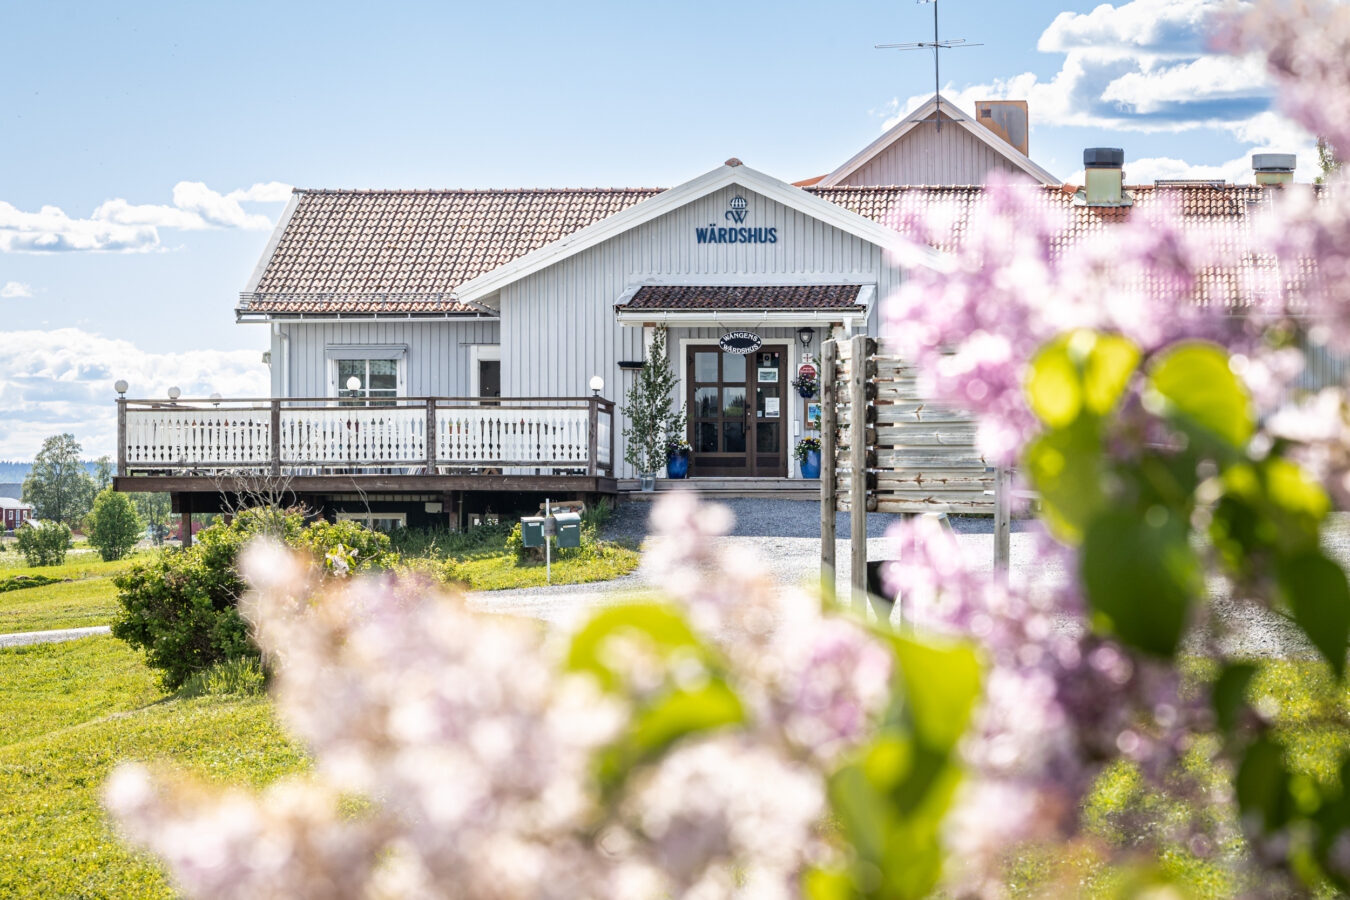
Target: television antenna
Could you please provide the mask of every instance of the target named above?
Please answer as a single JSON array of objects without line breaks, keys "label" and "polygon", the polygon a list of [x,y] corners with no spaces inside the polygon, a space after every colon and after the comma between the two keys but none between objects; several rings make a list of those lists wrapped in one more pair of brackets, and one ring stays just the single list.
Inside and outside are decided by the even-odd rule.
[{"label": "television antenna", "polygon": [[933,53],[935,80],[935,99],[937,104],[934,115],[938,132],[941,128],[940,95],[940,54],[941,50],[960,49],[983,46],[982,43],[970,43],[961,38],[943,40],[939,38],[938,0],[915,0],[919,5],[931,3],[933,7],[933,41],[878,44],[874,45],[874,49],[920,50],[931,49]]}]

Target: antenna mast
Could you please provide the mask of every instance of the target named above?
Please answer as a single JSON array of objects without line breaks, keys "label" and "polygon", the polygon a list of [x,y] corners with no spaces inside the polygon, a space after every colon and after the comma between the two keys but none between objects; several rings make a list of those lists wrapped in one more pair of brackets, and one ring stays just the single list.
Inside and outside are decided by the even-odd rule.
[{"label": "antenna mast", "polygon": [[934,90],[936,106],[934,115],[937,131],[940,132],[941,125],[940,94],[940,50],[967,48],[983,46],[979,43],[971,44],[962,39],[953,39],[941,40],[939,36],[938,0],[915,0],[919,4],[931,3],[933,7],[933,40],[929,42],[919,42],[878,44],[874,45],[874,49],[889,49],[908,50],[931,49],[933,53],[935,84]]}]

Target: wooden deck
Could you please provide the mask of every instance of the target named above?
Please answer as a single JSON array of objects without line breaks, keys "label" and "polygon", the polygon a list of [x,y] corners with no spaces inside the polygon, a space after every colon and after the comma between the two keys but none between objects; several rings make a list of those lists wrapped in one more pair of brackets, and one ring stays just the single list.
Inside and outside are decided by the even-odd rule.
[{"label": "wooden deck", "polygon": [[598,396],[578,398],[401,398],[373,401],[344,398],[189,399],[169,401],[118,399],[118,449],[116,490],[137,492],[222,493],[277,491],[299,494],[345,491],[392,493],[446,493],[466,491],[549,491],[616,494],[614,404]]}]

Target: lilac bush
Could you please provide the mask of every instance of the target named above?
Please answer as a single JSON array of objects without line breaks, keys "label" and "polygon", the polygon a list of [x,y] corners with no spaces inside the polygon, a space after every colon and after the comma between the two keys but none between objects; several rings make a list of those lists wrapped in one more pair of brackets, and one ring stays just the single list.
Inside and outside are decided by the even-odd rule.
[{"label": "lilac bush", "polygon": [[[164,857],[182,889],[194,896],[698,897],[999,896],[1007,892],[1004,863],[1028,842],[1082,840],[1085,802],[1104,772],[1127,765],[1149,789],[1189,810],[1169,835],[1134,834],[1130,854],[1158,857],[1162,836],[1200,853],[1240,842],[1246,855],[1226,859],[1259,894],[1350,888],[1350,791],[1293,774],[1266,710],[1247,699],[1255,665],[1224,652],[1226,621],[1210,605],[1207,581],[1288,618],[1340,679],[1350,632],[1350,582],[1321,546],[1332,497],[1350,497],[1350,414],[1340,387],[1287,405],[1302,345],[1350,346],[1350,204],[1338,182],[1320,191],[1269,188],[1241,247],[1178,224],[1175,209],[1128,215],[1064,255],[1065,222],[1029,187],[994,181],[942,272],[918,268],[884,310],[888,330],[923,371],[933,398],[974,412],[987,458],[1016,466],[1040,498],[1034,562],[1023,575],[973,570],[951,537],[926,518],[897,526],[887,581],[903,612],[901,634],[870,628],[802,592],[778,588],[757,561],[720,550],[730,514],[676,493],[657,504],[648,565],[669,602],[604,608],[569,630],[474,614],[427,584],[390,577],[333,580],[274,546],[251,550],[249,617],[275,668],[277,712],[314,755],[314,772],[255,794],[209,790],[139,766],[122,767],[107,786],[107,803],[129,837]],[[1350,7],[1260,2],[1227,19],[1219,38],[1234,50],[1266,53],[1289,113],[1339,147],[1350,147]],[[1215,274],[1237,253],[1260,260],[1231,285],[1241,317],[1209,302]],[[900,209],[901,230],[946,247],[940,214],[923,221]],[[1209,674],[1200,684],[1182,684],[1184,656]]]}]

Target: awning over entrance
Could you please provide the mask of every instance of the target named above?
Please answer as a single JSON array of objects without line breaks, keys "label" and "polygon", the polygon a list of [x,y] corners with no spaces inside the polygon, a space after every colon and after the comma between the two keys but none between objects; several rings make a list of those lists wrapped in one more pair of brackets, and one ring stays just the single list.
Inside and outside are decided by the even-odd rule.
[{"label": "awning over entrance", "polygon": [[786,325],[831,323],[854,324],[865,319],[875,290],[875,284],[741,285],[643,285],[631,287],[615,305],[619,321],[628,324],[651,322],[690,324],[708,323],[729,324],[742,321],[760,323],[776,322]]}]

